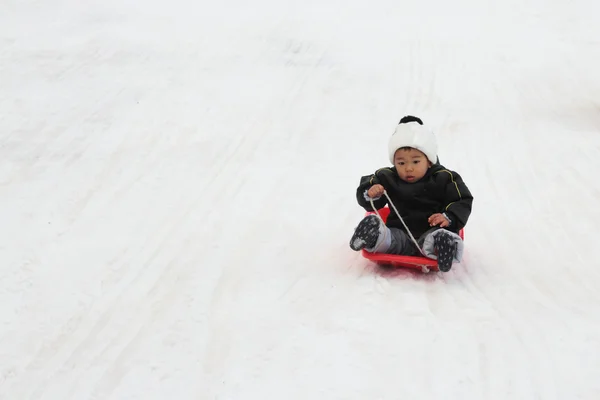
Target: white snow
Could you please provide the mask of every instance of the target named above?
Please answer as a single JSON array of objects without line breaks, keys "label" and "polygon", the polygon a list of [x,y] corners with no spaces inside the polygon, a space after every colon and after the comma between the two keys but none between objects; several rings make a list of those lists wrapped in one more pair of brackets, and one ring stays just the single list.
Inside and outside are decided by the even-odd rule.
[{"label": "white snow", "polygon": [[[552,1],[333,1],[228,0],[219,2],[106,0],[6,1],[0,7],[0,400],[43,399],[548,399],[600,399],[600,262],[597,254],[600,217],[600,5],[594,0]],[[436,131],[443,165],[460,173],[476,197],[466,233],[465,260],[446,274],[379,269],[349,248],[349,238],[363,214],[355,199],[359,177],[387,165],[387,140],[402,115],[417,115]]]}]

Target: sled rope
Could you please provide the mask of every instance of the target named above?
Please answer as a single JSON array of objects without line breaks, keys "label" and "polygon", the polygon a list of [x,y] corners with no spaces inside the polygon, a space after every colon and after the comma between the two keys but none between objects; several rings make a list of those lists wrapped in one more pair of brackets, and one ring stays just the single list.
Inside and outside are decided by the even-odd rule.
[{"label": "sled rope", "polygon": [[[386,197],[390,206],[392,207],[396,214],[399,218],[409,235],[411,239],[415,245],[422,255],[426,257],[426,256],[423,250],[421,249],[410,230],[405,223],[403,219],[387,193],[388,192],[384,190],[384,194]],[[373,209],[383,223],[383,219],[374,205],[372,198],[369,197],[370,202]]]}]

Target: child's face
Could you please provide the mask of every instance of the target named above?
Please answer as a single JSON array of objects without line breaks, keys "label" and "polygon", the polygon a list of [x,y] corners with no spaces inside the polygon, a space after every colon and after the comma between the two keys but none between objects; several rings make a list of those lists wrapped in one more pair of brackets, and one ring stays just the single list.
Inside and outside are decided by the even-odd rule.
[{"label": "child's face", "polygon": [[396,170],[400,178],[404,181],[411,183],[419,181],[427,172],[431,164],[424,153],[416,149],[398,149],[395,154],[394,161]]}]

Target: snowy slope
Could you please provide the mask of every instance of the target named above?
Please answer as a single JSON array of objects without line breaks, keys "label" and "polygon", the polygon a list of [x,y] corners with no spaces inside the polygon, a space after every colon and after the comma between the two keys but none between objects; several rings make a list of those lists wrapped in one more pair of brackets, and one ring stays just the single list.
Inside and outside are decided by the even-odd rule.
[{"label": "snowy slope", "polygon": [[[600,216],[600,29],[597,2],[483,1],[334,1],[278,2],[274,0],[208,2],[107,0],[38,2],[10,1],[0,7],[0,400],[43,399],[600,399],[600,266],[596,251]],[[398,120],[405,114],[418,115],[437,132],[442,164],[462,174],[475,197],[473,214],[466,230],[466,260],[445,275],[381,270],[349,249],[348,241],[363,212],[353,198],[359,177],[387,164],[386,142]]]}]

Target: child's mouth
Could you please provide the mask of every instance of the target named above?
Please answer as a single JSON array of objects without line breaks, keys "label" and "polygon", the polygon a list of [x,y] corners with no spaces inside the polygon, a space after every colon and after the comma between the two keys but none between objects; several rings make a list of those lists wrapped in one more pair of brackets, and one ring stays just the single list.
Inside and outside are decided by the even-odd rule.
[{"label": "child's mouth", "polygon": [[414,176],[408,176],[407,175],[406,180],[410,180],[408,181],[413,180],[414,180]]}]

